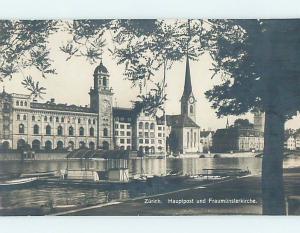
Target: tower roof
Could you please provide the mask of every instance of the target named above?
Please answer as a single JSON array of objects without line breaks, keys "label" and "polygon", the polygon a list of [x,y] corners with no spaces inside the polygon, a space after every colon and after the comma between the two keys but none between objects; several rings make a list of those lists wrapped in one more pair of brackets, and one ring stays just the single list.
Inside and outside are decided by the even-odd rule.
[{"label": "tower roof", "polygon": [[187,53],[186,63],[185,80],[184,89],[183,93],[182,98],[189,97],[192,93],[192,88],[191,79],[190,68],[188,55]]},{"label": "tower roof", "polygon": [[102,60],[99,65],[95,68],[94,75],[96,75],[100,73],[104,74],[108,74],[108,72],[107,68],[103,65]]}]

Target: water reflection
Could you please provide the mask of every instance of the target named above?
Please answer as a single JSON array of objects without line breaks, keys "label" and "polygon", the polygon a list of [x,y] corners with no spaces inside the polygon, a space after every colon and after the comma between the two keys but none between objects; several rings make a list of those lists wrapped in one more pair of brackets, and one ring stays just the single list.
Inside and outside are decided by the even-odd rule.
[{"label": "water reflection", "polygon": [[[130,175],[140,174],[157,175],[161,175],[166,173],[166,171],[178,171],[185,175],[190,175],[203,173],[202,169],[225,168],[232,168],[249,169],[253,175],[261,172],[261,164],[262,160],[259,158],[248,157],[232,158],[193,158],[167,159],[167,166],[165,159],[157,159],[143,158],[131,159],[125,163],[124,161],[113,161],[113,166],[108,160],[98,160],[94,161],[88,160],[52,161],[4,161],[0,162],[0,175],[12,173],[25,173],[42,172],[60,170],[68,168],[73,170],[85,169],[90,170],[105,171],[108,167],[115,166],[128,166]],[[143,187],[137,187],[125,190],[103,190],[74,187],[54,187],[40,186],[17,190],[0,190],[0,215],[6,208],[39,208],[50,203],[54,206],[74,205],[77,206],[97,204],[118,200],[122,200],[145,195],[151,195],[163,192],[177,189],[177,186],[164,187],[163,185],[154,185]],[[300,159],[295,156],[284,160],[284,167],[300,166]]]}]

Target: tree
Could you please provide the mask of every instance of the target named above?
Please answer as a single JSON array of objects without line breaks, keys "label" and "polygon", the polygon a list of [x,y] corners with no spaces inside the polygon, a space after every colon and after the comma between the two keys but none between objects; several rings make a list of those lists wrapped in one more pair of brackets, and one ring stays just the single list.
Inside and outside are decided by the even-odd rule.
[{"label": "tree", "polygon": [[212,102],[212,106],[216,109],[219,116],[231,114],[238,115],[258,108],[265,113],[264,153],[262,167],[263,214],[285,214],[285,207],[283,179],[283,160],[284,126],[285,121],[295,115],[299,109],[300,105],[300,91],[298,87],[300,83],[300,78],[299,74],[300,68],[300,32],[300,20],[213,20],[210,33],[213,42],[210,52],[214,60],[214,65],[215,73],[223,73],[223,83],[215,87],[206,93],[207,98]]},{"label": "tree", "polygon": [[[168,22],[163,20],[118,20],[109,22],[109,26],[105,23],[99,23],[102,29],[98,31],[97,23],[87,24],[79,22],[80,27],[74,26],[80,33],[83,29],[89,31],[88,38],[94,38],[103,35],[101,31],[105,26],[113,33],[114,48],[110,51],[119,64],[125,64],[124,74],[134,85],[145,86],[146,82],[153,82],[154,72],[163,67],[164,71],[172,66],[174,62],[181,61],[187,55],[193,60],[199,59],[204,51],[209,51],[213,61],[214,77],[220,77],[221,83],[205,93],[219,117],[229,115],[240,115],[257,109],[265,112],[265,119],[264,152],[262,170],[263,214],[285,214],[283,179],[283,155],[284,125],[285,121],[296,114],[300,106],[300,92],[298,87],[300,83],[299,73],[300,69],[300,29],[300,20],[193,20]],[[155,91],[150,94],[144,95],[138,103],[144,108],[149,109],[162,105],[166,97],[162,95],[163,91]],[[80,46],[85,45],[86,37],[73,38],[75,43]],[[165,88],[165,75],[162,83],[156,82],[156,90]],[[80,53],[78,48],[74,48],[70,45],[69,54]],[[95,58],[103,46],[97,46],[100,48],[86,54],[92,54]]]},{"label": "tree", "polygon": [[[40,71],[43,78],[50,74],[55,74],[55,69],[52,68],[51,64],[51,60],[49,57],[50,50],[48,46],[48,40],[49,36],[57,31],[59,22],[51,20],[0,20],[0,27],[0,82],[2,82],[6,79],[11,79],[15,73],[19,73],[28,68],[33,67]],[[36,83],[31,76],[24,77],[22,84],[23,86],[30,91],[34,98],[40,97],[45,92],[45,88],[40,86],[38,80]]]},{"label": "tree", "polygon": [[243,128],[253,128],[253,124],[250,123],[248,119],[244,119],[238,118],[240,119],[236,119],[234,122],[234,127]]}]

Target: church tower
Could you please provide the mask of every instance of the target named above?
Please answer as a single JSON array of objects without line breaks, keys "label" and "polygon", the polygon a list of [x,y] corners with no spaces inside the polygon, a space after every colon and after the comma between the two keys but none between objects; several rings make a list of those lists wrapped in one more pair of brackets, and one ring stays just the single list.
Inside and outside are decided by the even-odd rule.
[{"label": "church tower", "polygon": [[191,76],[190,72],[189,59],[187,55],[186,65],[184,89],[183,94],[180,101],[181,101],[181,115],[186,116],[187,116],[195,122],[196,122],[196,100],[194,96],[192,91]]},{"label": "church tower", "polygon": [[113,125],[112,104],[112,100],[113,94],[112,90],[109,85],[109,73],[107,69],[101,61],[100,65],[95,68],[94,75],[94,88],[91,88],[90,93],[90,107],[92,112],[98,113],[97,132],[97,147],[107,150],[109,149],[113,149]]},{"label": "church tower", "polygon": [[257,109],[254,113],[254,129],[258,131],[263,133],[264,132],[265,120],[265,116],[264,112],[262,112],[258,110]]}]

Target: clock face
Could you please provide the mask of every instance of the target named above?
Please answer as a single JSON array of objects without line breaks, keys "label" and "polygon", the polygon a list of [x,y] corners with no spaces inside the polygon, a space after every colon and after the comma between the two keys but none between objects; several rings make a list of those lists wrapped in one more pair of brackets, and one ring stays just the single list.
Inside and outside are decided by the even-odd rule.
[{"label": "clock face", "polygon": [[191,96],[189,99],[189,103],[192,104],[194,103],[194,98]]}]

